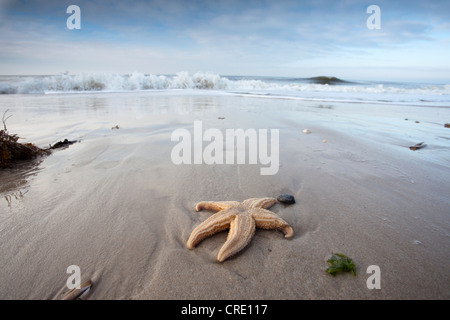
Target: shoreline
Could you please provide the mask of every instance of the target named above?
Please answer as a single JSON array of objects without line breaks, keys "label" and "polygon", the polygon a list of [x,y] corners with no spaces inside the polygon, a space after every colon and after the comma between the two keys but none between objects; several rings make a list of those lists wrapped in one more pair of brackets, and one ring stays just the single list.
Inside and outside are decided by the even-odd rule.
[{"label": "shoreline", "polygon": [[[448,190],[450,185],[448,135],[450,129],[438,125],[437,120],[450,119],[450,112],[443,108],[351,104],[223,95],[180,95],[140,93],[108,94],[99,95],[0,96],[0,105],[8,107],[13,115],[8,121],[8,130],[38,145],[47,145],[66,137],[79,142],[44,159],[36,169],[24,174],[19,184],[8,183],[10,189],[1,191],[1,198],[14,193],[10,201],[0,201],[0,248],[4,253],[0,262],[1,299],[59,299],[66,288],[67,266],[80,265],[83,280],[92,279],[95,285],[88,299],[251,299],[450,299],[449,255]],[[175,144],[170,138],[172,131],[181,128],[193,131],[194,120],[202,120],[205,129],[214,128],[222,132],[229,128],[280,129],[279,169],[276,175],[261,176],[259,164],[177,165],[172,163],[170,153]],[[293,194],[297,202],[289,207],[277,203],[272,209],[294,228],[294,239],[287,240],[277,231],[257,230],[250,244],[236,256],[222,263],[215,261],[218,251],[225,241],[226,231],[208,238],[192,250],[186,249],[185,243],[193,229],[212,213],[195,211],[195,203],[208,200],[243,200],[254,197],[276,197],[283,193]],[[357,276],[342,274],[335,278],[325,273],[327,258],[339,251],[352,258],[357,266]],[[381,289],[368,290],[366,269],[371,265],[379,265],[381,272]],[[427,148],[411,152],[408,146],[426,140]],[[0,171],[0,178],[8,179],[8,174]],[[311,134],[301,133],[306,128],[311,130]]]}]

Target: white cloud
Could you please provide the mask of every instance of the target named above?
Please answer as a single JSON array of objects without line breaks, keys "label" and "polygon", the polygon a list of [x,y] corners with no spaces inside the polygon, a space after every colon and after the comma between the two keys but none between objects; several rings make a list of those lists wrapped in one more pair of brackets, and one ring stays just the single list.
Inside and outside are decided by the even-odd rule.
[{"label": "white cloud", "polygon": [[24,15],[3,13],[3,17],[0,21],[0,73],[56,73],[67,70],[74,72],[110,72],[129,73],[134,71],[156,73],[165,73],[207,71],[225,74],[250,74],[299,75],[308,70],[308,75],[315,75],[311,68],[322,71],[333,70],[341,72],[346,68],[350,74],[358,67],[369,71],[377,66],[379,70],[391,66],[402,66],[406,68],[422,66],[449,68],[449,63],[446,58],[449,47],[449,23],[444,18],[448,13],[439,12],[438,6],[431,6],[429,11],[421,7],[422,13],[413,7],[381,1],[382,15],[382,30],[370,30],[366,29],[366,3],[362,1],[316,1],[307,3],[302,1],[233,1],[159,1],[114,2],[79,1],[82,12],[82,30],[69,32],[65,27],[66,12],[49,1],[40,2],[40,9],[33,12],[33,7],[26,8]]}]

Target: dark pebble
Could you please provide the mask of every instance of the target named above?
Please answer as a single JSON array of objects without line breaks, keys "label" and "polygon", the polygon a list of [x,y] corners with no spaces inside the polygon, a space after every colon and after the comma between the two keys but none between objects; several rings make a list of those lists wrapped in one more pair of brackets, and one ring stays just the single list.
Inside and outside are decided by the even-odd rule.
[{"label": "dark pebble", "polygon": [[279,196],[278,196],[277,200],[282,203],[288,204],[292,204],[295,203],[295,200],[293,196],[288,194],[283,194]]}]

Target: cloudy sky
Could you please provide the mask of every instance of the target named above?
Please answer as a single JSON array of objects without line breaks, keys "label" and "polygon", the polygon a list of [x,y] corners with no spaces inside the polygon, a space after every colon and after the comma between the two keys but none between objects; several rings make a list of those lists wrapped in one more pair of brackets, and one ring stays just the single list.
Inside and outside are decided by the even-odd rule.
[{"label": "cloudy sky", "polygon": [[[56,74],[66,71],[74,73],[86,72],[171,74],[182,71],[193,73],[199,71],[228,75],[258,75],[306,77],[324,75],[357,80],[450,80],[450,0],[405,1],[361,0],[265,0],[198,0],[110,1],[58,0],[0,0],[0,74]],[[78,5],[81,11],[81,29],[68,30],[66,23],[71,14],[65,12],[71,4]],[[381,11],[381,29],[369,29],[366,23],[371,14],[365,11],[372,4],[378,5]]]}]

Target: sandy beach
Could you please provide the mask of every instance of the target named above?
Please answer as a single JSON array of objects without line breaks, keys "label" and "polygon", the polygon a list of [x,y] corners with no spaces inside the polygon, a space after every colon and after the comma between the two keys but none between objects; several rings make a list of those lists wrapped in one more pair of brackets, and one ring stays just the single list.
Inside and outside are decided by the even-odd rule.
[{"label": "sandy beach", "polygon": [[[11,170],[0,170],[0,299],[60,299],[67,290],[67,266],[79,265],[83,281],[90,279],[95,283],[88,299],[277,299],[450,299],[450,293],[450,147],[450,129],[443,126],[450,121],[450,108],[385,104],[327,102],[192,90],[175,90],[158,92],[1,95],[0,112],[9,109],[8,130],[42,148],[65,138],[78,142],[31,165]],[[175,129],[193,130],[194,121],[202,121],[203,129],[279,129],[279,171],[273,175],[260,175],[261,164],[174,164],[170,155],[176,143],[170,139]],[[293,195],[297,202],[292,205],[277,204],[270,209],[291,224],[295,237],[286,240],[279,231],[257,230],[250,244],[242,251],[225,262],[217,262],[216,255],[228,236],[225,231],[209,238],[190,251],[185,243],[193,229],[212,214],[207,211],[195,212],[196,203],[207,200],[243,200],[256,197],[275,197],[285,193]],[[325,272],[331,253],[344,253],[356,263],[357,277],[350,273],[333,277]],[[380,267],[382,288],[369,290],[366,282],[370,275],[366,271],[372,264]],[[428,146],[412,152],[409,146],[424,141]],[[308,128],[311,134],[301,133]]]}]

